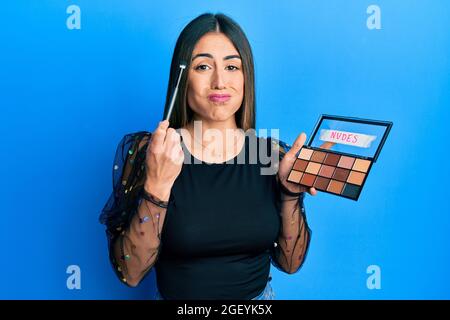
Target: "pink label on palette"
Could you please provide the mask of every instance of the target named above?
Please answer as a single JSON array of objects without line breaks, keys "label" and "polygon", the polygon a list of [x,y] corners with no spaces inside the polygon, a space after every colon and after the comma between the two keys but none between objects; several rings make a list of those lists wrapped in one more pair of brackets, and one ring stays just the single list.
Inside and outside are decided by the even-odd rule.
[{"label": "pink label on palette", "polygon": [[328,142],[332,142],[334,143],[350,145],[363,148],[370,148],[371,143],[376,139],[376,136],[357,133],[349,132],[335,130],[322,129],[320,132],[320,140]]}]

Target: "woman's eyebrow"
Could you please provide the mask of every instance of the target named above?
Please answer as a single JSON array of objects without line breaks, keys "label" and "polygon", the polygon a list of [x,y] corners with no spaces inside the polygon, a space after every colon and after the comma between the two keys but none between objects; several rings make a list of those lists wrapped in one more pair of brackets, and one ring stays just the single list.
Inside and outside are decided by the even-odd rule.
[{"label": "woman's eyebrow", "polygon": [[242,58],[238,55],[227,55],[229,56],[225,56],[223,59],[223,60],[227,60],[235,58],[240,59]]},{"label": "woman's eyebrow", "polygon": [[[213,56],[211,54],[207,53],[198,53],[200,54],[196,54],[192,59],[192,61],[197,58],[200,57],[205,57],[213,59]],[[222,59],[225,60],[233,59],[235,58],[240,59],[242,58],[238,55],[229,55],[227,56],[226,56]]]}]

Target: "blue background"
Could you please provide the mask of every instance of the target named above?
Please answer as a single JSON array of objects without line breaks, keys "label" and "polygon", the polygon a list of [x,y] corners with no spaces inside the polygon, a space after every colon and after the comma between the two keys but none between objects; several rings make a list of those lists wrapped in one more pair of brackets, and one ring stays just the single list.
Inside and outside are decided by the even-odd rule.
[{"label": "blue background", "polygon": [[[152,131],[162,116],[171,57],[176,40],[181,30],[191,19],[206,11],[227,13],[240,24],[250,40],[255,55],[257,102],[257,128],[280,128],[280,138],[290,144],[301,131],[311,132],[320,113],[393,121],[393,129],[358,202],[322,193],[306,199],[307,213],[313,235],[310,250],[303,268],[293,276],[273,270],[273,285],[278,299],[415,299],[450,298],[448,271],[450,267],[448,182],[449,178],[447,142],[450,99],[450,4],[447,0],[371,1],[354,0],[342,1],[190,1],[185,3],[174,1],[33,1],[4,1],[1,6],[0,31],[1,179],[1,232],[3,277],[0,283],[0,298],[47,299],[147,299],[154,293],[154,273],[137,288],[127,288],[116,279],[108,262],[104,227],[98,223],[98,216],[111,191],[112,161],[117,143],[125,133],[143,130]],[[68,30],[66,9],[71,3],[81,7],[81,30]],[[372,4],[381,7],[381,30],[368,30],[366,8]],[[68,290],[66,268],[73,264],[81,267],[81,290]],[[366,268],[373,264],[381,267],[381,290],[368,290]]]}]

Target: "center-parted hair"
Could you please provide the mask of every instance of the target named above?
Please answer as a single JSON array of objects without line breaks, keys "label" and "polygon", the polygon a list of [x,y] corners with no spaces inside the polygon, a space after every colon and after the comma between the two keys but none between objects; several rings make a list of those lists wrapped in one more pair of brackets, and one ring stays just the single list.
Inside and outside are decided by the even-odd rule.
[{"label": "center-parted hair", "polygon": [[[236,114],[235,113],[237,126],[245,131],[249,129],[255,129],[255,113],[256,107],[255,100],[254,69],[253,54],[248,40],[242,29],[235,21],[223,14],[217,14],[205,13],[192,20],[182,31],[176,43],[171,63],[169,80],[166,98],[164,114],[164,118],[166,117],[169,107],[171,96],[175,88],[180,64],[185,62],[189,71],[193,50],[196,44],[202,36],[209,32],[216,32],[221,33],[228,37],[235,47],[241,57],[244,80],[244,95],[242,104]],[[178,93],[170,120],[170,126],[176,129],[184,126],[193,120],[193,112],[187,104],[188,72],[185,72],[181,78]]]}]

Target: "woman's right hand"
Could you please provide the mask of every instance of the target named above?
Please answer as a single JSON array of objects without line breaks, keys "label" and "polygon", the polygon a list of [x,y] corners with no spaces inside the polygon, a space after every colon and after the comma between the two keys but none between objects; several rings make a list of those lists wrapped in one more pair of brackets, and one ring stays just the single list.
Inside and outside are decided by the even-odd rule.
[{"label": "woman's right hand", "polygon": [[181,171],[182,165],[184,161],[184,153],[181,144],[180,134],[174,129],[169,127],[169,121],[165,120],[160,122],[158,126],[151,136],[146,152],[146,179],[144,187],[147,192],[164,201],[168,201],[173,184]]}]

